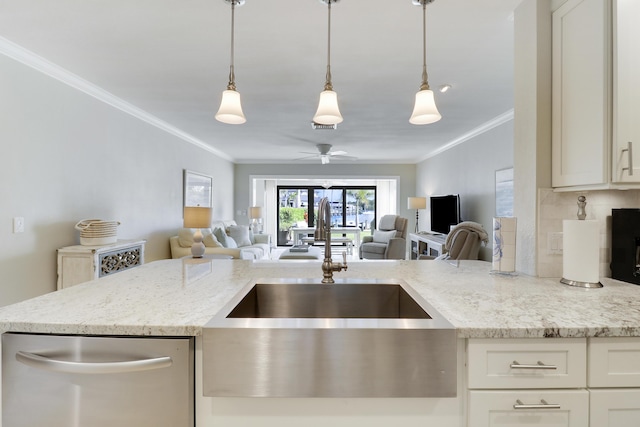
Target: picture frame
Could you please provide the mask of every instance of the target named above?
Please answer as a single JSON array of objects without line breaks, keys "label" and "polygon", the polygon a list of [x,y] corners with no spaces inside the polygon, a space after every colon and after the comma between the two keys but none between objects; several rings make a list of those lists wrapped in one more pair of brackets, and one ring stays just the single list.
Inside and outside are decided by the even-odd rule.
[{"label": "picture frame", "polygon": [[184,187],[183,196],[183,207],[191,207],[195,206],[204,207],[212,207],[212,196],[213,178],[207,175],[185,169],[183,173],[183,183]]}]

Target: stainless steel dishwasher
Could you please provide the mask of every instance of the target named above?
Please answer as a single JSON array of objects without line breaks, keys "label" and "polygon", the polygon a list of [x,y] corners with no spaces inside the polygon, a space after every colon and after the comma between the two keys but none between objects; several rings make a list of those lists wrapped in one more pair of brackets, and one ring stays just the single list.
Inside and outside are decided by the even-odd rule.
[{"label": "stainless steel dishwasher", "polygon": [[107,337],[45,335],[5,333],[2,337],[2,427],[32,427],[36,426],[59,427],[146,427],[194,427],[194,338]]}]

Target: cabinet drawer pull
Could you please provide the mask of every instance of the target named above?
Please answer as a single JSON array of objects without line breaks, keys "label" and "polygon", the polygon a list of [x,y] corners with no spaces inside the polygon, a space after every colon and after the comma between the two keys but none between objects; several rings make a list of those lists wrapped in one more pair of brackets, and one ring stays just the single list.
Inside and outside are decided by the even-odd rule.
[{"label": "cabinet drawer pull", "polygon": [[548,403],[543,399],[541,399],[539,404],[524,404],[519,398],[513,406],[514,409],[518,410],[522,410],[553,409],[559,409],[561,408],[560,404],[552,404]]},{"label": "cabinet drawer pull", "polygon": [[623,152],[627,152],[628,156],[628,167],[622,168],[623,171],[627,169],[629,176],[633,176],[633,162],[632,145],[632,141],[628,141],[628,148],[620,150]]},{"label": "cabinet drawer pull", "polygon": [[556,370],[558,366],[552,365],[546,365],[539,361],[535,365],[529,364],[521,364],[516,361],[513,361],[510,365],[511,370],[512,369],[537,369],[552,370]]}]

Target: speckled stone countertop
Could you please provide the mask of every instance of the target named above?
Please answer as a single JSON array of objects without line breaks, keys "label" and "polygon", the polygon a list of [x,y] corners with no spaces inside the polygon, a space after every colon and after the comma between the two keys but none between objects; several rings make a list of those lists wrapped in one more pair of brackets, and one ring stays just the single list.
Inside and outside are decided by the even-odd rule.
[{"label": "speckled stone countertop", "polygon": [[[66,334],[184,336],[198,336],[206,323],[246,284],[260,278],[321,278],[320,261],[257,262],[236,260],[185,260],[157,261],[126,271],[9,306],[0,309],[0,331]],[[343,279],[402,279],[415,289],[437,310],[454,325],[460,338],[527,338],[552,337],[640,336],[640,286],[603,278],[604,289],[581,289],[560,284],[558,279],[542,279],[521,275],[507,276],[490,274],[490,263],[479,261],[463,261],[456,265],[441,261],[364,261],[350,263],[348,271],[334,274],[337,282]]]}]

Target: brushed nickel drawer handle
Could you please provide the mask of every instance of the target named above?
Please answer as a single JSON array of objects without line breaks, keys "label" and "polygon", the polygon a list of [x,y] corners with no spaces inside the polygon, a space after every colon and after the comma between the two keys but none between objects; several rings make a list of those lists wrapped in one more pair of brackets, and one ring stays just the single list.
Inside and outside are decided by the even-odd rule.
[{"label": "brushed nickel drawer handle", "polygon": [[536,369],[553,370],[557,370],[557,366],[555,365],[546,365],[539,361],[535,365],[529,364],[521,364],[516,361],[513,361],[510,365],[511,370],[512,369]]},{"label": "brushed nickel drawer handle", "polygon": [[519,410],[527,410],[550,409],[559,409],[561,408],[560,404],[551,404],[547,402],[543,399],[541,399],[539,404],[524,404],[519,398],[513,406],[514,409]]}]

